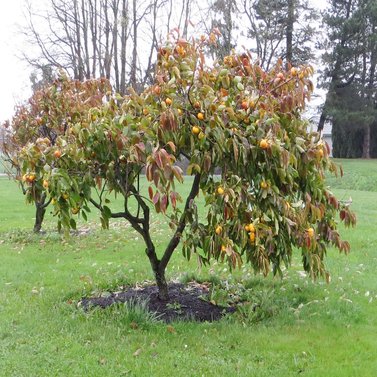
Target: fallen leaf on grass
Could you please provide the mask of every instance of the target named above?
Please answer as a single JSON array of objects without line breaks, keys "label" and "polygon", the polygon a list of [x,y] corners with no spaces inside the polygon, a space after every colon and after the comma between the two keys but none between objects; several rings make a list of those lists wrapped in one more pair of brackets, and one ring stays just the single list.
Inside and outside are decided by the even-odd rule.
[{"label": "fallen leaf on grass", "polygon": [[176,333],[176,331],[174,327],[170,325],[169,325],[166,327],[168,332],[172,333]]},{"label": "fallen leaf on grass", "polygon": [[137,357],[141,354],[142,350],[141,348],[138,348],[133,354],[134,357]]}]

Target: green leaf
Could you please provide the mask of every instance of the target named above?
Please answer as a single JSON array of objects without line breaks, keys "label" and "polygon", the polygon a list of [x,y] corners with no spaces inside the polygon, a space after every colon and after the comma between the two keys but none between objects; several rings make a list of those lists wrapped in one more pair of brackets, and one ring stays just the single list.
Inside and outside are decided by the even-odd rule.
[{"label": "green leaf", "polygon": [[70,220],[70,227],[75,230],[76,230],[76,222],[72,217]]},{"label": "green leaf", "polygon": [[105,218],[109,219],[110,218],[111,218],[112,213],[110,208],[107,206],[103,206],[103,210],[102,212]]}]

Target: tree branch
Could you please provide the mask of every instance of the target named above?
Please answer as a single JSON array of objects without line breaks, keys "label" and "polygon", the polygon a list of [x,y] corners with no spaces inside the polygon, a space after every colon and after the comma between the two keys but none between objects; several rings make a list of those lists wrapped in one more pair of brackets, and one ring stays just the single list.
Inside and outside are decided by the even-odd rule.
[{"label": "tree branch", "polygon": [[185,206],[176,230],[168,245],[165,250],[159,266],[160,270],[164,270],[169,262],[170,259],[174,251],[178,245],[180,241],[181,237],[186,225],[186,220],[187,214],[193,200],[199,192],[201,174],[196,174],[192,185],[191,190],[186,200]]}]

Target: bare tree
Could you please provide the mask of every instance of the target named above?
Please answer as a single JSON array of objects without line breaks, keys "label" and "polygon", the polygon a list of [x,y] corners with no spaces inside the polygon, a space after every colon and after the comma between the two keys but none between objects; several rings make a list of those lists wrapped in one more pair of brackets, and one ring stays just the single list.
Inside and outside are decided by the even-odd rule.
[{"label": "bare tree", "polygon": [[[181,29],[181,35],[187,37],[192,7],[195,4],[193,0],[175,3],[171,0],[74,0],[70,2],[63,0],[48,0],[48,8],[40,10],[29,4],[27,10],[28,28],[24,31],[31,45],[37,46],[38,54],[33,56],[28,50],[23,53],[23,57],[33,66],[38,69],[48,66],[57,69],[64,69],[75,79],[82,81],[90,78],[103,77],[111,80],[116,91],[122,94],[126,92],[128,84],[140,91],[150,78],[154,67],[157,48],[160,41],[166,38],[172,27]],[[178,20],[175,25],[173,20]]]}]

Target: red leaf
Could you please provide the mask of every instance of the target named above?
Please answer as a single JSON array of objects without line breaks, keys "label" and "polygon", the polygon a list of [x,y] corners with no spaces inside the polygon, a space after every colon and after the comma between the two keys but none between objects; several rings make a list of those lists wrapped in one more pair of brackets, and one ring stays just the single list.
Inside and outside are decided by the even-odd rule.
[{"label": "red leaf", "polygon": [[135,144],[135,148],[136,146],[140,151],[144,152],[145,150],[145,144],[142,142],[138,142],[140,143]]},{"label": "red leaf", "polygon": [[161,156],[159,152],[157,152],[155,158],[156,163],[159,168],[162,169],[163,169],[164,166]]},{"label": "red leaf", "polygon": [[149,186],[148,189],[149,196],[152,201],[153,195],[153,190],[151,186]]},{"label": "red leaf", "polygon": [[168,206],[168,197],[165,195],[163,195],[161,199],[160,207],[162,212],[165,213]]},{"label": "red leaf", "polygon": [[309,249],[311,245],[311,241],[310,237],[307,236],[306,239],[306,245]]},{"label": "red leaf", "polygon": [[153,180],[156,187],[158,186],[160,178],[159,172],[156,170],[154,170],[153,175]]},{"label": "red leaf", "polygon": [[175,144],[171,141],[167,142],[167,144],[173,152],[176,152],[176,148]]},{"label": "red leaf", "polygon": [[181,183],[183,183],[183,175],[182,177],[183,172],[181,168],[177,166],[173,166],[172,168],[174,176],[175,176],[177,180]]},{"label": "red leaf", "polygon": [[152,170],[152,165],[148,164],[150,165],[147,165],[146,170],[146,176],[148,181],[152,181],[153,177]]},{"label": "red leaf", "polygon": [[173,208],[176,208],[176,194],[175,192],[171,192],[170,195],[170,197]]},{"label": "red leaf", "polygon": [[157,191],[153,197],[152,202],[153,200],[154,205],[155,205],[159,202],[160,198],[160,193]]}]

